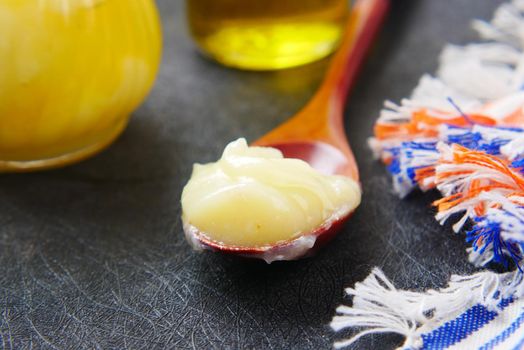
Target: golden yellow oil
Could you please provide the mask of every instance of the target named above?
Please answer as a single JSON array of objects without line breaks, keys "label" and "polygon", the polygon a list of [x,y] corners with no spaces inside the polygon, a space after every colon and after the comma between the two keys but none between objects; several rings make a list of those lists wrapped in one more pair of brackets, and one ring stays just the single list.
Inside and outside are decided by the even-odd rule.
[{"label": "golden yellow oil", "polygon": [[141,102],[150,89],[157,73],[160,59],[161,39],[159,20],[154,0],[1,0],[0,8],[0,171],[21,170],[61,165],[83,158],[105,146],[115,138],[125,126],[129,115]]},{"label": "golden yellow oil", "polygon": [[199,46],[204,52],[223,64],[243,69],[266,70],[286,68],[312,62],[328,55],[335,49],[343,31],[345,18],[348,12],[348,0],[187,0],[188,20],[192,35]]}]

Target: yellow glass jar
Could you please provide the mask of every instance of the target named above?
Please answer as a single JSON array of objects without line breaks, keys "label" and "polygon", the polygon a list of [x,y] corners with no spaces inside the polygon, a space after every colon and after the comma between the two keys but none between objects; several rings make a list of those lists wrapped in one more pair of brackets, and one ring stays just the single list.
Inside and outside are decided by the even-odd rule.
[{"label": "yellow glass jar", "polygon": [[151,88],[158,70],[161,50],[161,33],[157,11],[153,0],[1,0],[0,8],[0,171],[16,171],[55,167],[79,160],[99,151],[114,140],[124,128],[131,112],[140,104]]},{"label": "yellow glass jar", "polygon": [[226,65],[244,69],[265,70],[286,68],[311,62],[327,56],[335,49],[344,29],[345,18],[348,12],[348,0],[187,0],[188,20],[191,32],[196,42],[203,52]]}]

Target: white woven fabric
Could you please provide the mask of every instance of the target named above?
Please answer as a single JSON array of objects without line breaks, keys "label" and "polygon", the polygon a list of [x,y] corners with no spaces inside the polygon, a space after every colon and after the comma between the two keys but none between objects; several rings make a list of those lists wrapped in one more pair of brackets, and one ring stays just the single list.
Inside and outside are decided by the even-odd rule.
[{"label": "white woven fabric", "polygon": [[[380,269],[375,268],[365,280],[345,290],[352,299],[352,306],[340,306],[330,326],[336,331],[348,328],[356,330],[351,338],[334,343],[336,348],[348,346],[370,333],[396,333],[406,337],[402,349],[524,349],[524,277],[521,269],[524,254],[524,0],[514,0],[500,6],[491,22],[475,21],[472,25],[487,42],[461,46],[448,45],[443,51],[437,77],[423,76],[410,98],[398,105],[388,101],[378,120],[388,132],[398,126],[397,133],[384,134],[370,140],[370,145],[375,155],[386,162],[393,177],[394,187],[401,197],[417,186],[423,190],[437,188],[444,197],[436,217],[442,223],[457,213],[463,216],[453,227],[458,233],[469,220],[473,228],[466,234],[473,246],[468,249],[470,261],[479,267],[494,262],[518,267],[502,274],[485,270],[470,276],[452,276],[446,288],[421,292],[396,289]],[[414,119],[421,110],[426,118]]]}]

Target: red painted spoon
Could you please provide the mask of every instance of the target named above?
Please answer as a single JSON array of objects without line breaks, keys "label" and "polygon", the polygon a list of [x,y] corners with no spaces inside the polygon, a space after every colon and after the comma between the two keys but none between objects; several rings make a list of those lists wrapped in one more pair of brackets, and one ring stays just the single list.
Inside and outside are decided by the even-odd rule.
[{"label": "red painted spoon", "polygon": [[[358,0],[352,9],[341,45],[331,62],[324,81],[317,92],[306,106],[292,118],[253,143],[253,145],[274,147],[280,150],[286,158],[300,158],[322,173],[329,175],[340,175],[347,176],[358,182],[359,178],[357,165],[345,135],[343,114],[346,98],[373,39],[378,31],[389,6],[389,0]],[[326,222],[312,232],[274,246],[256,247],[231,246],[211,240],[193,227],[184,227],[185,231],[193,246],[249,257],[261,258],[269,262],[276,260],[293,260],[307,255],[334,236],[352,213],[340,217],[336,217]]]}]

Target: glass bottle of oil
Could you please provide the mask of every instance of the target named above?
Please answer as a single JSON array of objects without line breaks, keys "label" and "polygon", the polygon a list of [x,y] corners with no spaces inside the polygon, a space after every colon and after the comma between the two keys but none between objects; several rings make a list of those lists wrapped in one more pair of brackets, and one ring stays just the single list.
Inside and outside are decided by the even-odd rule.
[{"label": "glass bottle of oil", "polygon": [[225,65],[244,69],[265,70],[286,68],[311,62],[326,56],[335,49],[343,31],[345,18],[348,12],[348,0],[187,0],[188,21],[193,37],[202,51]]}]

